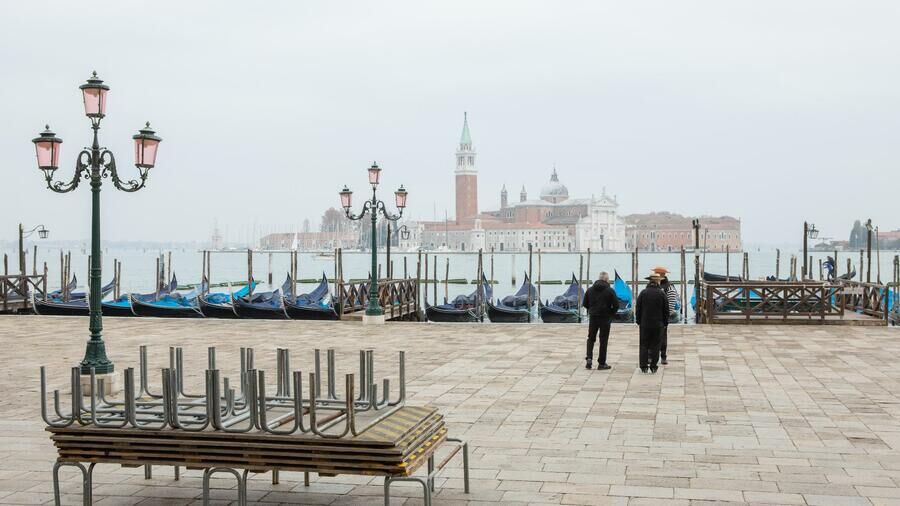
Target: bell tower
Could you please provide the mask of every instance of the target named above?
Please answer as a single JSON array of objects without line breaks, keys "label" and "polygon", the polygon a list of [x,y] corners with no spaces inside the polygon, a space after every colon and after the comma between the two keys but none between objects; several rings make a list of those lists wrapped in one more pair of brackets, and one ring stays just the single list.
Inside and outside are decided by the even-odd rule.
[{"label": "bell tower", "polygon": [[475,165],[475,151],[473,150],[471,137],[467,120],[467,113],[464,113],[464,123],[456,155],[455,181],[456,203],[456,222],[460,223],[468,219],[472,219],[478,215],[477,193],[477,171]]}]

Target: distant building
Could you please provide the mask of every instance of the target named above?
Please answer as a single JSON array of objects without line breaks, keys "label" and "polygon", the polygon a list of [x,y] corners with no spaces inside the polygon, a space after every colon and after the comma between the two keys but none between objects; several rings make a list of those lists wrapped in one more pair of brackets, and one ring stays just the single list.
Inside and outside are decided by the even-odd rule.
[{"label": "distant building", "polygon": [[[456,186],[456,216],[454,220],[423,222],[415,226],[415,235],[420,237],[418,246],[427,249],[445,249],[463,251],[474,251],[480,249],[502,251],[525,251],[530,246],[547,251],[569,251],[591,249],[597,251],[622,251],[626,245],[625,223],[618,215],[618,202],[603,189],[599,198],[570,198],[567,187],[560,182],[556,168],[552,170],[549,182],[542,187],[538,199],[529,200],[525,185],[521,189],[518,202],[510,203],[505,184],[500,191],[500,209],[493,211],[479,212],[477,200],[477,179],[476,156],[468,123],[466,115],[456,154],[455,182]],[[411,238],[403,243],[409,247],[415,244]]]},{"label": "distant building", "polygon": [[[626,235],[628,239],[627,246],[629,250],[636,248],[643,251],[677,251],[684,247],[691,250],[694,246],[694,233],[692,225],[693,218],[667,212],[655,212],[644,214],[636,214],[625,216],[627,227]],[[742,249],[741,232],[741,223],[739,219],[728,216],[715,217],[703,215],[700,219],[700,246],[712,251],[725,251],[726,247],[734,252]]]}]

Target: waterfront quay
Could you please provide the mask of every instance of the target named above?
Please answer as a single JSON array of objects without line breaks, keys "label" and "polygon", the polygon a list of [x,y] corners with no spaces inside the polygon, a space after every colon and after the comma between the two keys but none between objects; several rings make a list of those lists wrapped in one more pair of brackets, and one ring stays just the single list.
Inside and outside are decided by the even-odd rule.
[{"label": "waterfront quay", "polygon": [[[390,373],[396,351],[406,350],[408,405],[435,405],[445,415],[451,434],[470,441],[471,494],[463,494],[461,463],[454,461],[436,482],[435,505],[485,504],[680,505],[743,504],[900,505],[900,371],[893,364],[900,351],[897,329],[886,327],[848,327],[672,325],[669,332],[669,364],[652,376],[637,372],[637,327],[630,325],[613,326],[610,347],[611,371],[584,370],[584,325],[456,325],[396,323],[373,327],[345,322],[182,320],[111,318],[104,321],[108,352],[118,371],[137,366],[139,345],[148,345],[151,371],[166,366],[169,346],[184,346],[185,361],[203,365],[208,345],[217,347],[222,368],[236,364],[240,347],[254,346],[260,367],[273,368],[276,347],[290,347],[294,369],[311,371],[313,348],[336,348],[340,366],[354,368],[353,356],[361,348],[372,348],[384,364],[378,374]],[[52,504],[51,468],[57,455],[39,414],[39,366],[46,365],[50,388],[64,388],[71,366],[79,364],[84,351],[84,318],[24,316],[1,316],[0,331],[3,343],[0,408],[5,415],[0,423],[0,504]],[[143,470],[100,464],[94,472],[94,504],[201,504],[201,472],[182,470],[180,481],[174,481],[172,468],[154,467],[151,479],[145,479]],[[382,504],[382,481],[379,477],[313,475],[307,488],[302,473],[283,472],[276,486],[266,474],[251,477],[248,493],[250,503],[313,504]],[[78,471],[62,468],[62,504],[80,504],[81,480]],[[421,487],[397,482],[392,488],[393,504],[422,504]],[[214,504],[235,502],[234,479],[212,478]],[[201,366],[184,378],[189,392],[199,389]],[[159,389],[158,375],[150,375],[153,390]]]}]

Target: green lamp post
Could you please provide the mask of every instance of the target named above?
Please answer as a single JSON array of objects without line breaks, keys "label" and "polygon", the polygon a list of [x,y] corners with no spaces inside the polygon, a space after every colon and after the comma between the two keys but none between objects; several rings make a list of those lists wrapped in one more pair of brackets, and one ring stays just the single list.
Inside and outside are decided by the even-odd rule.
[{"label": "green lamp post", "polygon": [[77,156],[74,176],[67,182],[54,180],[54,174],[58,167],[61,141],[47,125],[45,131],[32,141],[35,145],[38,167],[43,173],[49,189],[58,193],[66,193],[75,190],[83,178],[90,181],[92,194],[91,259],[89,277],[89,305],[90,313],[89,324],[90,338],[87,343],[84,359],[80,362],[81,374],[89,374],[92,369],[98,374],[108,374],[114,372],[114,366],[107,356],[102,335],[101,297],[93,295],[101,293],[100,203],[100,191],[103,178],[110,178],[114,186],[121,191],[134,192],[144,187],[150,170],[155,164],[158,147],[161,140],[150,127],[149,123],[134,136],[135,164],[139,173],[139,180],[123,181],[118,175],[113,153],[99,144],[98,135],[101,120],[105,117],[107,97],[109,88],[95,73],[81,86],[86,116],[90,119],[93,132],[92,146],[81,151]]},{"label": "green lamp post", "polygon": [[380,169],[374,161],[372,166],[367,169],[369,182],[372,188],[372,197],[364,203],[362,211],[358,215],[351,212],[352,200],[352,191],[346,186],[339,192],[342,206],[347,217],[351,220],[362,220],[368,212],[371,219],[371,267],[369,293],[367,307],[365,311],[364,323],[384,323],[383,311],[378,300],[377,244],[377,215],[379,211],[388,221],[396,221],[400,219],[406,206],[407,192],[402,185],[395,192],[395,204],[400,213],[394,215],[390,214],[387,210],[383,201],[378,200],[376,191],[380,180]]}]

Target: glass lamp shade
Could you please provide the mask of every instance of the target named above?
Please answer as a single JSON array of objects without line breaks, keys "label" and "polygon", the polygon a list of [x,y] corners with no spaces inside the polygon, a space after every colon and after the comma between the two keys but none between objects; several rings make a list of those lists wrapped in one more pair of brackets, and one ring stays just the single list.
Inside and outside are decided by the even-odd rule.
[{"label": "glass lamp shade", "polygon": [[404,226],[401,230],[401,238],[404,240],[408,240],[410,236],[410,232],[409,229]]},{"label": "glass lamp shade", "polygon": [[39,136],[31,141],[35,144],[38,167],[42,170],[55,170],[58,166],[59,156],[62,140],[54,135],[56,134],[50,130],[49,125],[45,125],[45,130]]},{"label": "glass lamp shade", "polygon": [[158,149],[158,146],[162,139],[154,134],[155,132],[151,128],[148,121],[144,129],[139,130],[139,133],[133,136],[135,144],[135,167],[149,169],[154,167]]},{"label": "glass lamp shade", "polygon": [[368,170],[369,183],[372,185],[378,185],[380,181],[380,175],[381,169],[374,163]]},{"label": "glass lamp shade", "polygon": [[97,77],[97,73],[93,72],[91,78],[88,79],[86,83],[79,87],[82,91],[85,111],[86,116],[93,118],[103,118],[105,115],[107,96],[109,90],[109,86],[105,85],[102,80]]},{"label": "glass lamp shade", "polygon": [[341,200],[341,206],[346,210],[350,210],[352,203],[352,192],[349,188],[345,186],[341,192],[339,192]]},{"label": "glass lamp shade", "polygon": [[396,206],[399,209],[403,210],[406,206],[407,197],[408,193],[401,184],[401,187],[395,192]]},{"label": "glass lamp shade", "polygon": [[47,238],[49,234],[49,230],[45,229],[41,229],[37,231],[40,239],[45,239]]}]

